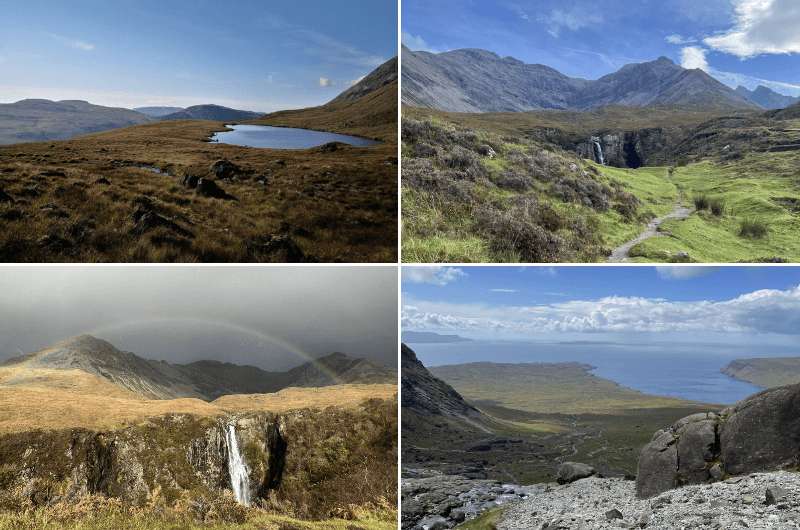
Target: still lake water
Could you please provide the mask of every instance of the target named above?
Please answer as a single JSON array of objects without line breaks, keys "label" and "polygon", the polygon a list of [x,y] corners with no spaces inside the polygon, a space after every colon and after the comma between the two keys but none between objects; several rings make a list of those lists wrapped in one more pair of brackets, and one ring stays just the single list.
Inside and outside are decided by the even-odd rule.
[{"label": "still lake water", "polygon": [[409,344],[426,366],[433,366],[474,362],[516,363],[533,362],[580,362],[595,366],[594,374],[645,393],[718,404],[732,404],[762,389],[724,375],[719,370],[731,361],[740,358],[792,356],[800,355],[800,349],[770,346],[768,350],[760,350],[755,346],[704,344],[646,343],[642,344],[596,343],[569,343],[495,342],[476,341],[463,343]]},{"label": "still lake water", "polygon": [[370,139],[340,134],[296,128],[278,127],[254,125],[225,125],[235,130],[215,133],[210,141],[248,147],[286,149],[306,149],[322,145],[331,142],[340,142],[355,146],[370,146],[379,143]]}]

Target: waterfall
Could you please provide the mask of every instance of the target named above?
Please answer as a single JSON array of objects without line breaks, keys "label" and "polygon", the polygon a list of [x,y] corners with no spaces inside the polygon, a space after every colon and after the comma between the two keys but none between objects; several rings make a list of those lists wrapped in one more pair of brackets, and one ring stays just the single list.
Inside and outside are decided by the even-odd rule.
[{"label": "waterfall", "polygon": [[250,505],[249,479],[249,475],[247,467],[242,457],[240,452],[234,424],[232,423],[227,425],[226,436],[226,440],[228,448],[228,466],[232,489],[236,499],[240,503],[246,505]]},{"label": "waterfall", "polygon": [[601,165],[605,165],[603,151],[601,145],[598,138],[591,138],[595,148],[595,155]]}]

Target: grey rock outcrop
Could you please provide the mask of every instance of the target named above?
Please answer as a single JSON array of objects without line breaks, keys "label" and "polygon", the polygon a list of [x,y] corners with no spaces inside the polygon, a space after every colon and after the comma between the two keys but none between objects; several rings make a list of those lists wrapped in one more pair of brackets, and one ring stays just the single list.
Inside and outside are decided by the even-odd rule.
[{"label": "grey rock outcrop", "polygon": [[683,418],[667,429],[657,432],[650,443],[643,448],[640,455],[636,489],[638,497],[647,498],[679,486],[717,481],[731,475],[739,475],[756,472],[795,468],[800,464],[800,384],[771,389],[758,393],[719,413],[700,413]]},{"label": "grey rock outcrop", "polygon": [[494,480],[477,480],[455,475],[446,475],[430,470],[415,469],[405,471],[401,484],[402,502],[402,528],[420,530],[438,528],[451,528],[464,521],[473,519],[485,511],[507,503],[516,502],[525,498],[539,486],[527,487],[501,483]]},{"label": "grey rock outcrop", "polygon": [[559,467],[557,474],[557,482],[560,484],[568,484],[584,478],[590,477],[596,473],[595,469],[591,466],[586,464],[573,462],[564,462]]}]

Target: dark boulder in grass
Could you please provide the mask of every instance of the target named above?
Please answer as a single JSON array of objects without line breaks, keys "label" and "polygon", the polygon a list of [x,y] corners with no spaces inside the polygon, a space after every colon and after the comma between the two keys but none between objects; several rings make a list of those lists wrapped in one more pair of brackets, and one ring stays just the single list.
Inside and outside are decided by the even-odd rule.
[{"label": "dark boulder in grass", "polygon": [[645,446],[640,454],[636,487],[637,497],[648,498],[678,486],[714,482],[730,476],[797,468],[800,464],[800,384],[766,389],[718,413],[700,413],[683,418],[667,429],[657,432],[650,443]]},{"label": "dark boulder in grass", "polygon": [[304,253],[291,236],[287,234],[275,234],[258,238],[250,242],[248,246],[251,253],[260,258],[266,257],[269,261],[277,262],[294,263],[312,261]]},{"label": "dark boulder in grass", "polygon": [[211,173],[219,180],[224,180],[231,179],[239,175],[243,172],[240,167],[227,160],[219,160],[213,163],[210,169]]},{"label": "dark boulder in grass", "polygon": [[205,178],[200,178],[198,181],[195,189],[197,193],[203,196],[208,197],[224,199],[231,198],[231,196],[224,191],[216,182]]},{"label": "dark boulder in grass", "polygon": [[197,188],[198,183],[201,178],[195,175],[188,174],[183,177],[182,181],[182,185],[190,189],[194,189]]}]

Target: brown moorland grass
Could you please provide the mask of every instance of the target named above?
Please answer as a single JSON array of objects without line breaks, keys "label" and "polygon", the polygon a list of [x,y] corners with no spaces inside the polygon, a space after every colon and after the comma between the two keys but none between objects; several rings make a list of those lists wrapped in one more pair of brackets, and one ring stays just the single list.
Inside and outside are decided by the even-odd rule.
[{"label": "brown moorland grass", "polygon": [[212,417],[231,412],[266,411],[280,413],[303,409],[324,409],[329,407],[354,408],[369,399],[390,399],[397,393],[396,385],[384,384],[359,384],[312,388],[288,388],[274,394],[224,396],[211,403],[198,399],[188,398],[165,400],[144,399],[100,377],[78,370],[19,369],[13,366],[0,368],[0,434],[38,430],[81,428],[102,430],[122,427],[143,421],[148,418],[172,414],[188,414],[204,417]]},{"label": "brown moorland grass", "polygon": [[[17,144],[0,148],[0,259],[7,262],[261,262],[309,261],[332,262],[391,262],[396,260],[397,209],[396,114],[393,121],[381,124],[369,120],[390,119],[391,86],[387,86],[354,102],[294,111],[279,118],[275,115],[263,123],[292,125],[379,138],[383,143],[369,147],[340,146],[336,149],[281,150],[248,148],[207,142],[213,132],[225,129],[221,122],[199,121],[160,122],[103,132],[66,141]],[[180,183],[185,174],[213,180],[211,165],[222,158],[242,168],[236,180],[217,181],[229,198],[203,197]]]}]

